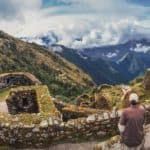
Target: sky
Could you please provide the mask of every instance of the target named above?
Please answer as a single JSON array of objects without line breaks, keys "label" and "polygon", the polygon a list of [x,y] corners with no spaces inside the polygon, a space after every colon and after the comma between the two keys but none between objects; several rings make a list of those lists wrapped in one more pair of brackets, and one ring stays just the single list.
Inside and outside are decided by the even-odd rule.
[{"label": "sky", "polygon": [[49,45],[56,43],[58,44],[62,44],[69,47],[76,48],[81,48],[99,46],[113,44],[123,43],[129,40],[136,39],[146,38],[150,39],[150,0],[28,0],[24,1],[18,0],[0,0],[0,30],[2,30],[17,37],[24,37],[30,41],[37,42],[35,43],[43,44],[41,38],[42,37],[46,37]]}]

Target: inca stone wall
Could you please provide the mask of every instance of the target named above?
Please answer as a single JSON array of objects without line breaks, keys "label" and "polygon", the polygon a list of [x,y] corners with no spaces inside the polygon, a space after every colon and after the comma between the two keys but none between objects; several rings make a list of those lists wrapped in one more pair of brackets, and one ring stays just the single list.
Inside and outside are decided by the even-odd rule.
[{"label": "inca stone wall", "polygon": [[[101,114],[97,114],[89,115],[88,117],[71,120],[67,122],[63,122],[62,120],[55,117],[49,117],[45,119],[42,119],[39,123],[35,124],[32,124],[28,125],[19,123],[15,124],[1,124],[0,131],[0,139],[1,143],[8,143],[16,146],[36,147],[40,147],[47,146],[51,144],[68,141],[73,142],[77,141],[81,139],[86,139],[97,138],[102,139],[106,137],[114,135],[118,133],[117,126],[118,120],[121,113],[121,111],[115,111],[111,112],[105,112]],[[146,106],[147,113],[146,114],[146,123],[150,123],[150,106]],[[19,121],[17,117],[17,116],[13,118],[14,123]]]},{"label": "inca stone wall", "polygon": [[[51,117],[45,120],[43,120],[37,125],[38,124],[33,124],[26,126],[25,124],[19,125],[9,125],[5,124],[1,127],[0,138],[2,142],[7,143],[14,145],[23,146],[29,146],[34,147],[32,146],[38,147],[47,146],[47,145],[61,142],[68,141],[74,142],[81,139],[88,139],[97,137],[98,138],[103,138],[106,136],[110,136],[117,132],[117,127],[116,125],[118,121],[118,117],[114,113],[114,116],[109,116],[110,114],[105,113],[107,114],[103,114],[99,115],[97,114],[91,115],[86,118],[81,118],[73,120],[69,120],[68,122],[62,122],[61,120]],[[18,121],[17,117],[13,119]]]},{"label": "inca stone wall", "polygon": [[54,103],[56,108],[61,112],[63,121],[67,121],[71,119],[75,119],[83,117],[88,117],[88,115],[97,113],[101,113],[105,111],[98,109],[94,109],[85,107],[75,106],[77,105],[72,105],[65,103],[61,101],[59,101],[54,98],[53,97],[53,101]]}]

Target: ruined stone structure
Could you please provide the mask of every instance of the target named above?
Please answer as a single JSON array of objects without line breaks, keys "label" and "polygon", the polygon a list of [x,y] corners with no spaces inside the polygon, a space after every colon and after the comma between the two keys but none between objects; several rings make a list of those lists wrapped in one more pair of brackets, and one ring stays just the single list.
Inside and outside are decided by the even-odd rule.
[{"label": "ruined stone structure", "polygon": [[[45,121],[52,117],[58,119],[56,120],[61,120],[61,114],[56,108],[49,93],[48,87],[44,85],[39,85],[42,83],[41,82],[37,80],[34,76],[28,73],[22,74],[24,73],[16,73],[12,75],[8,74],[4,74],[0,76],[1,80],[3,83],[7,83],[2,88],[0,92],[0,145],[6,145],[10,144],[14,145],[27,146],[31,145],[29,143],[33,142],[33,146],[37,144],[35,139],[33,138],[32,140],[32,134],[37,131],[28,130],[32,128],[32,127],[45,126]],[[36,137],[38,142],[38,138],[42,139],[40,137]],[[11,82],[6,82],[8,80]],[[16,86],[14,87],[12,89],[12,86]],[[42,143],[45,144],[45,142]],[[20,85],[22,86],[17,86]],[[27,133],[28,135],[25,134]],[[41,136],[43,135],[38,135]]]},{"label": "ruined stone structure", "polygon": [[[0,96],[0,106],[4,106],[4,105],[8,107],[8,111],[0,111],[0,145],[6,145],[4,144],[20,147],[45,147],[55,143],[64,142],[76,142],[82,139],[88,140],[94,138],[98,139],[102,139],[118,134],[118,128],[117,126],[119,118],[121,114],[121,110],[103,111],[95,109],[88,108],[71,105],[61,102],[56,101],[50,95],[47,86],[41,85],[35,85],[29,86],[25,86],[15,87],[9,89],[3,93],[2,98]],[[150,123],[150,105],[145,105],[146,111],[146,124]]]},{"label": "ruined stone structure", "polygon": [[108,112],[103,110],[98,109],[94,109],[90,108],[77,106],[75,105],[71,105],[67,103],[62,102],[55,99],[53,99],[54,103],[56,108],[61,112],[63,121],[65,121],[65,122],[71,119],[75,119],[83,117],[87,117],[92,114],[98,113],[100,114],[104,112]]},{"label": "ruined stone structure", "polygon": [[110,109],[109,104],[109,97],[106,95],[95,94],[95,108],[102,109]]},{"label": "ruined stone structure", "polygon": [[18,73],[9,73],[1,74],[0,77],[0,89],[2,89],[8,87],[18,86],[33,85],[40,85],[41,83],[38,79],[33,76],[32,74],[24,72],[20,72]]},{"label": "ruined stone structure", "polygon": [[118,94],[118,97],[120,97],[120,100],[123,93],[121,87],[113,86],[105,84],[103,84],[94,89],[93,90],[89,95],[89,93],[85,94],[82,95],[77,98],[77,104],[78,106],[96,109],[101,109],[110,110],[111,108],[110,103],[112,100],[112,93],[111,95],[103,91],[106,90],[106,89],[110,91],[112,90],[110,89],[114,89],[118,91],[120,90],[120,94]]}]

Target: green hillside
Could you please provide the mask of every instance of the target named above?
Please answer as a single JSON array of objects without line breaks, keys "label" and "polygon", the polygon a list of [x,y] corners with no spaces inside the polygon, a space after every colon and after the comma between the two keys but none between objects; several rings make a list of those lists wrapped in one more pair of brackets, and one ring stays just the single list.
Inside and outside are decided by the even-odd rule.
[{"label": "green hillside", "polygon": [[36,76],[40,80],[45,84],[48,85],[51,94],[55,96],[60,97],[63,99],[71,101],[75,97],[80,94],[88,88],[93,86],[94,84],[90,77],[79,69],[74,65],[65,60],[59,56],[46,49],[43,47],[33,43],[29,43],[22,41],[7,34],[2,31],[0,31],[0,73],[19,71],[30,72]]}]

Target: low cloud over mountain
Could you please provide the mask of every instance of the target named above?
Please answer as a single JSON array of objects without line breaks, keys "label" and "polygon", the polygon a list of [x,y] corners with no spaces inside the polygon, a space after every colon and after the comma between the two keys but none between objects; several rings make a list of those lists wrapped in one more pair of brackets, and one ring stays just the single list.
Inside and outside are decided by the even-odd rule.
[{"label": "low cloud over mountain", "polygon": [[[0,29],[4,30],[16,36],[17,37],[21,37],[29,41],[34,42],[41,44],[47,45],[56,44],[60,44],[64,45],[68,47],[81,49],[87,47],[91,47],[114,44],[123,43],[133,39],[146,38],[150,39],[149,16],[150,8],[148,2],[146,7],[143,3],[137,3],[136,0],[134,2],[130,0],[111,0],[107,1],[103,0],[57,0],[49,0],[32,0],[28,1],[12,0],[0,0],[0,16],[1,20],[0,25]],[[42,38],[46,39],[46,43]]]}]

